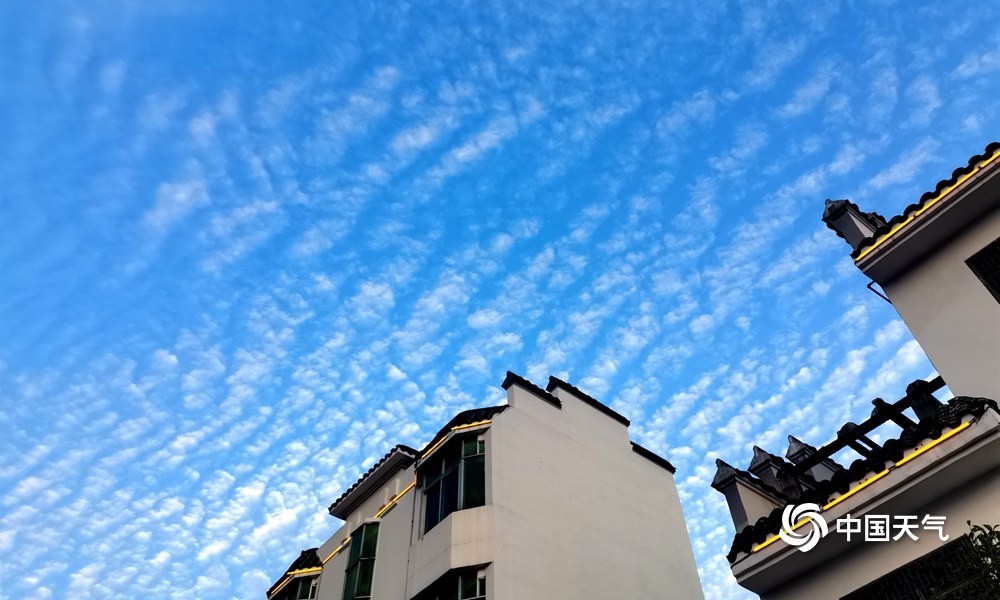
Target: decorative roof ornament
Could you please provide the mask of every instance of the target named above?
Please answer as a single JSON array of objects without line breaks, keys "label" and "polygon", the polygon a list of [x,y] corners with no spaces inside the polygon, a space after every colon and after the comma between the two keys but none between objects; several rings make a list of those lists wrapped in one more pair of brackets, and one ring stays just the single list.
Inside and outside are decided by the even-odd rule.
[{"label": "decorative roof ornament", "polygon": [[850,244],[853,250],[857,250],[863,241],[874,235],[877,230],[887,224],[883,216],[875,212],[862,212],[857,205],[846,199],[831,200],[827,198],[822,218],[826,225]]}]

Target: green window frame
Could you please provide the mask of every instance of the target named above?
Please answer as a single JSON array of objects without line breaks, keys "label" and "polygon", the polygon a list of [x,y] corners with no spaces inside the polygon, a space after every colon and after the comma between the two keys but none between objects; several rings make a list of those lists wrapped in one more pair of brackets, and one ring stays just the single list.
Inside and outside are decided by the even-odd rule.
[{"label": "green window frame", "polygon": [[422,488],[424,492],[425,506],[424,532],[429,531],[453,512],[483,506],[485,502],[485,441],[476,437],[467,437],[453,440],[440,449],[438,454],[421,467]]},{"label": "green window frame", "polygon": [[362,524],[352,535],[351,539],[345,578],[344,600],[367,600],[371,599],[379,526],[379,522]]}]

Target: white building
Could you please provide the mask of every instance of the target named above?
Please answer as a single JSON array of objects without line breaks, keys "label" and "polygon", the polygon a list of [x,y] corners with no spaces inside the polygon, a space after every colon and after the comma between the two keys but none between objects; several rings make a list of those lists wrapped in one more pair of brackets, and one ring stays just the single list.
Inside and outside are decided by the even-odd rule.
[{"label": "white building", "polygon": [[[982,538],[970,535],[970,524],[1000,524],[1000,410],[994,400],[1000,397],[1000,144],[995,142],[897,217],[887,220],[846,200],[828,201],[822,220],[850,244],[856,266],[882,288],[941,376],[909,385],[903,398],[891,404],[875,398],[872,416],[861,424],[847,423],[829,444],[816,449],[790,436],[786,460],[756,447],[747,471],[719,462],[713,486],[727,498],[737,535],[728,558],[738,583],[766,600],[839,598],[843,600],[1000,598],[1000,564],[983,562]],[[814,502],[831,531],[813,548],[804,552],[779,536],[785,507]],[[915,541],[903,531],[910,517],[943,516],[946,520],[940,533],[921,530]],[[852,518],[876,529],[848,537],[834,527],[839,520],[849,529]],[[889,541],[866,541],[864,533],[879,533],[877,522],[887,516],[891,533]],[[805,520],[783,526],[800,540],[818,525]],[[848,448],[859,457],[847,467],[835,463],[832,456]],[[944,404],[932,395],[946,384],[956,397]],[[876,444],[868,434],[891,431],[884,443]]]},{"label": "white building", "polygon": [[330,506],[330,514],[345,522],[321,547],[305,550],[268,592],[269,600],[316,598],[326,600],[537,599],[702,599],[699,579],[670,463],[629,440],[627,419],[571,385],[553,377],[545,390],[510,372],[503,384],[507,392],[507,405],[465,411],[455,416],[421,451],[398,445]]}]

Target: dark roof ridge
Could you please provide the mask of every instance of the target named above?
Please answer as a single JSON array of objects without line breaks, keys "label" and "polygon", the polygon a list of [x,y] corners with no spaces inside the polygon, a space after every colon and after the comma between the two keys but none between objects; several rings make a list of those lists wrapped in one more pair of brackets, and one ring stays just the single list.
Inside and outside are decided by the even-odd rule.
[{"label": "dark roof ridge", "polygon": [[562,402],[555,396],[528,380],[508,370],[506,376],[500,387],[506,390],[512,385],[516,384],[534,393],[544,400],[558,408],[562,409]]},{"label": "dark roof ridge", "polygon": [[632,451],[636,453],[668,471],[672,474],[676,472],[675,468],[668,460],[649,450],[635,442],[631,442]]},{"label": "dark roof ridge", "polygon": [[859,242],[858,247],[851,252],[851,257],[856,259],[863,251],[885,235],[891,232],[895,226],[905,221],[914,213],[922,209],[926,203],[939,197],[944,190],[956,184],[960,178],[974,171],[984,161],[994,159],[1000,149],[1000,141],[996,141],[987,145],[982,154],[976,154],[970,158],[967,165],[954,170],[950,178],[940,180],[933,190],[923,193],[918,202],[907,206],[902,213],[889,219],[884,226],[877,228],[873,234]]},{"label": "dark roof ridge", "polygon": [[630,421],[625,417],[608,406],[592,397],[573,385],[551,375],[545,390],[549,392],[557,388],[561,388],[569,392],[584,402],[627,427],[630,425]]},{"label": "dark roof ridge", "polygon": [[388,461],[396,452],[407,455],[408,459],[401,462],[406,464],[401,468],[406,468],[415,461],[418,456],[417,451],[410,447],[402,444],[398,444],[393,447],[378,461],[353,484],[340,495],[330,506],[328,510],[331,514],[338,506],[342,502],[380,467]]},{"label": "dark roof ridge", "polygon": [[454,427],[471,424],[480,421],[491,419],[493,415],[497,414],[508,408],[508,405],[498,405],[500,406],[483,407],[468,409],[457,414],[443,426],[425,446],[419,452],[414,452],[419,456],[424,454],[450,432]]}]

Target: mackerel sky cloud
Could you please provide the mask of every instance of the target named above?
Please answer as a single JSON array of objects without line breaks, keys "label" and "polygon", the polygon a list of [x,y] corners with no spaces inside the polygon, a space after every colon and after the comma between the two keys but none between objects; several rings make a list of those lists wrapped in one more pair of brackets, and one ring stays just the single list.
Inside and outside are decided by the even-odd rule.
[{"label": "mackerel sky cloud", "polygon": [[867,209],[894,216],[998,136],[1000,63],[997,6],[926,2],[674,2],[446,3],[98,1],[52,1],[0,5],[0,397],[0,598],[226,598],[259,598],[300,550],[320,543],[340,525],[324,508],[396,442],[420,447],[455,411],[504,401],[500,384],[508,368],[542,384],[550,373],[574,383],[632,419],[632,439],[671,459],[708,599],[744,599],[724,560],[734,531],[722,497],[709,489],[716,457],[744,466],[754,443],[783,454],[788,433],[820,446],[846,421],[864,419],[873,397],[898,398],[909,381],[934,371],[889,304],[867,291],[842,242],[819,221],[824,199],[848,197]]}]

